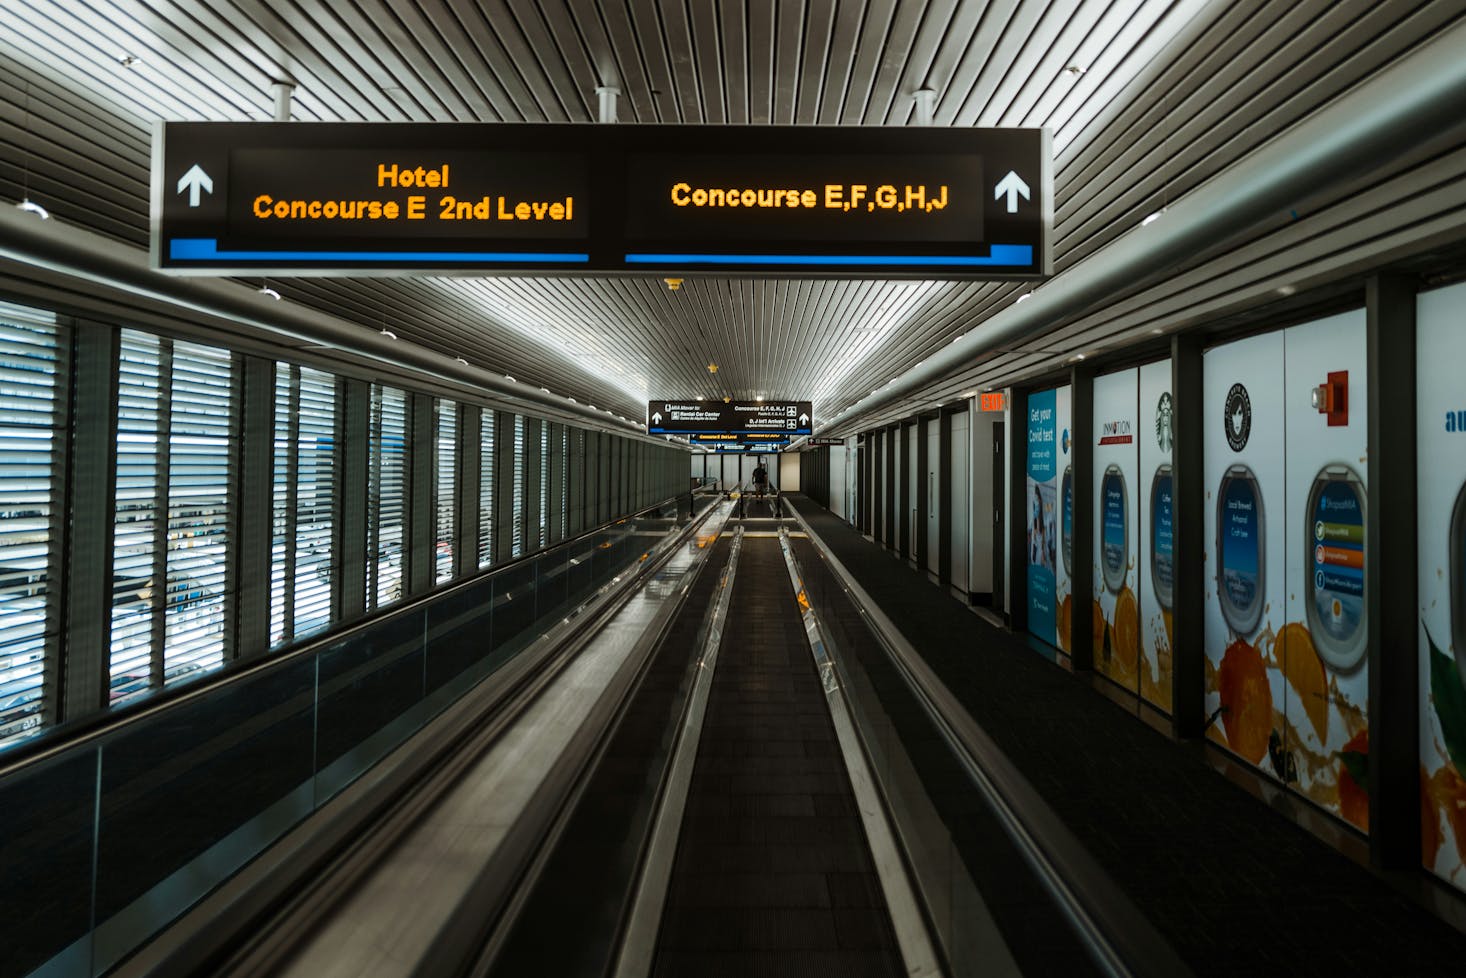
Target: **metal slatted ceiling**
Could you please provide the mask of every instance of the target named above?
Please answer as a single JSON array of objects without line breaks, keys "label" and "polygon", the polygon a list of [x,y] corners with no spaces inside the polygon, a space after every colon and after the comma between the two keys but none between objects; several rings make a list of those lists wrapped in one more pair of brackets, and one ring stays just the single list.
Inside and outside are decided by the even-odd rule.
[{"label": "metal slatted ceiling", "polygon": [[[937,125],[1049,125],[1056,134],[1056,260],[1061,272],[1453,21],[1463,17],[1460,3],[1395,0],[1388,4],[1318,0],[930,0],[760,0],[688,3],[500,0],[417,2],[325,0],[160,0],[145,7],[122,0],[11,0],[0,36],[0,196],[38,198],[58,217],[140,247],[146,243],[150,124],[156,119],[268,119],[273,79],[295,80],[294,115],[304,120],[591,121],[599,83],[621,87],[620,118],[635,122],[903,125],[912,122],[914,90],[935,89]],[[1028,285],[691,278],[674,294],[655,280],[502,279],[270,280],[286,297],[613,412],[639,419],[643,396],[814,396],[827,417],[974,328]],[[1099,311],[1018,353],[998,355],[932,392],[935,397],[1051,367],[1076,350],[1111,343],[1135,325]],[[1248,247],[1230,246],[1211,260],[1213,284],[1252,260]],[[1179,285],[1140,294],[1181,309],[1206,291]],[[1420,175],[1399,165],[1390,175],[1414,185]],[[1156,317],[1119,302],[1135,322]],[[1313,214],[1340,203],[1337,196],[1315,203]],[[131,69],[118,65],[123,54],[142,59]]]}]

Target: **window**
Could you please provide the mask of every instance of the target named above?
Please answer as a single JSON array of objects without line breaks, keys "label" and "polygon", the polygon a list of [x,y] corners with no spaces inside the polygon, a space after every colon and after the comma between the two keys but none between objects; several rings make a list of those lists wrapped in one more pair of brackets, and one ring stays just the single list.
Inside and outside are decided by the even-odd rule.
[{"label": "window", "polygon": [[404,595],[403,568],[405,511],[406,441],[407,396],[400,390],[373,384],[369,420],[367,552],[367,608],[374,609],[399,600]]},{"label": "window", "polygon": [[485,408],[481,413],[480,446],[479,519],[478,538],[478,566],[482,568],[491,565],[493,556],[494,510],[494,412]]},{"label": "window", "polygon": [[274,442],[270,645],[277,645],[318,631],[330,624],[335,492],[335,453],[336,385],[334,376],[315,369],[282,363],[276,364]]},{"label": "window", "polygon": [[549,540],[549,423],[542,420],[540,424],[539,505],[539,541],[541,547],[546,546]]},{"label": "window", "polygon": [[455,510],[457,419],[455,402],[439,399],[435,401],[437,416],[436,499],[434,578],[436,584],[451,580],[454,576]]},{"label": "window", "polygon": [[37,732],[43,723],[46,692],[43,686],[45,659],[56,651],[56,628],[48,628],[59,593],[49,579],[53,513],[58,479],[57,439],[58,411],[57,372],[59,355],[58,329],[53,317],[0,303],[0,746]]},{"label": "window", "polygon": [[525,495],[524,491],[525,469],[524,463],[525,441],[525,418],[520,415],[515,415],[513,425],[512,511],[512,529],[511,556],[515,558],[522,556],[524,552],[524,523]]},{"label": "window", "polygon": [[568,511],[569,507],[568,482],[568,474],[570,463],[569,447],[570,443],[569,429],[562,425],[559,430],[561,435],[559,449],[561,458],[560,473],[560,504],[558,514],[560,538],[564,539],[568,537]]},{"label": "window", "polygon": [[224,663],[224,616],[233,423],[232,360],[230,352],[125,329],[121,334],[117,447],[117,498],[113,550],[113,602],[109,684],[111,700],[116,703],[154,686],[188,679]]}]

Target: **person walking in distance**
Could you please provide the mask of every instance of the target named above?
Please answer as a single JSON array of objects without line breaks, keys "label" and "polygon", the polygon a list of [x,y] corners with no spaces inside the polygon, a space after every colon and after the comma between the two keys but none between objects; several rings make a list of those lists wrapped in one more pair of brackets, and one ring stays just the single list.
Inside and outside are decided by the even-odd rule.
[{"label": "person walking in distance", "polygon": [[753,483],[756,497],[762,498],[766,493],[768,489],[768,472],[761,460],[752,474]]}]

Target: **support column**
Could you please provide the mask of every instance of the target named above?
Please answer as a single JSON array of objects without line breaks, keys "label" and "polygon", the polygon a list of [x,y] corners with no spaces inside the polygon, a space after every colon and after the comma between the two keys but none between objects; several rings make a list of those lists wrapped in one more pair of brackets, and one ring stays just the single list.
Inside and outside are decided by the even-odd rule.
[{"label": "support column", "polygon": [[1009,444],[1011,449],[1008,459],[1009,498],[1014,504],[1012,510],[1007,513],[1008,543],[1008,586],[1010,623],[1013,631],[1020,634],[1028,632],[1027,557],[1027,523],[1022,514],[1027,498],[1027,474],[1028,390],[1015,387],[1010,392],[1010,414],[1013,426]]},{"label": "support column", "polygon": [[352,379],[337,379],[338,403],[336,449],[336,467],[340,475],[336,482],[336,511],[338,516],[333,535],[332,601],[334,621],[353,620],[364,615],[366,591],[366,558],[369,434],[371,391],[368,382]]},{"label": "support column", "polygon": [[512,547],[514,511],[513,503],[514,489],[514,415],[509,412],[497,412],[495,416],[494,471],[494,506],[495,510],[493,559],[495,564],[501,564],[513,559]]},{"label": "support column", "polygon": [[[1069,641],[1072,666],[1076,672],[1092,671],[1097,652],[1094,641],[1094,465],[1093,370],[1088,367],[1074,367],[1071,372],[1072,505],[1073,515],[1072,557],[1070,587],[1072,596]],[[1061,523],[1063,502],[1061,494],[1057,502]]]},{"label": "support column", "polygon": [[1419,655],[1416,401],[1416,284],[1413,278],[1382,274],[1367,281],[1368,514],[1365,547],[1366,606],[1369,610],[1368,670],[1370,862],[1382,869],[1418,869],[1420,864]]},{"label": "support column", "polygon": [[[226,620],[237,623],[233,658],[246,658],[261,654],[269,648],[271,611],[271,581],[274,394],[274,362],[267,359],[236,354],[235,360],[240,376],[239,437],[235,526],[236,535],[232,541],[234,588],[226,587],[226,595],[233,592],[232,608],[226,603]],[[288,518],[286,548],[294,555],[294,512]],[[293,636],[293,616],[286,615],[286,638]],[[286,591],[293,594],[293,574],[287,574]],[[297,446],[292,442],[288,449],[293,459]]]},{"label": "support column", "polygon": [[1195,336],[1179,335],[1172,338],[1173,458],[1173,489],[1172,734],[1179,738],[1200,738],[1206,727],[1204,623],[1206,585],[1205,576],[1205,518],[1206,494],[1203,451],[1204,421],[1202,342]]},{"label": "support column", "polygon": [[110,651],[111,591],[116,500],[115,491],[119,332],[114,328],[83,323],[77,325],[72,380],[71,416],[87,422],[69,426],[74,432],[69,461],[70,510],[74,515],[66,529],[65,566],[58,568],[53,554],[47,578],[56,582],[65,577],[67,598],[63,611],[64,655],[47,655],[46,687],[60,694],[49,697],[47,723],[56,723],[96,712],[106,707]]},{"label": "support column", "polygon": [[[944,594],[951,585],[952,539],[953,511],[951,434],[953,413],[944,411],[939,414],[938,423],[938,582]],[[921,570],[927,570],[924,564]]]},{"label": "support column", "polygon": [[403,596],[420,594],[433,586],[436,527],[436,418],[434,398],[426,394],[408,393],[407,441],[406,518],[404,522],[407,536],[404,549],[406,587]]},{"label": "support column", "polygon": [[482,409],[475,405],[459,404],[456,428],[457,435],[457,477],[455,485],[456,518],[453,551],[454,575],[461,576],[475,572],[478,566],[478,536],[480,520],[480,488],[483,460],[481,456],[481,437]]}]

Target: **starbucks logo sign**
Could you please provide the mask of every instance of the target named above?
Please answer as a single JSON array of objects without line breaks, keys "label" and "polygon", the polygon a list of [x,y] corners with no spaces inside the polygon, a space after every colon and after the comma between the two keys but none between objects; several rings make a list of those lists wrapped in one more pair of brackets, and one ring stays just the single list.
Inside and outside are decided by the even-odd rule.
[{"label": "starbucks logo sign", "polygon": [[1159,448],[1162,452],[1167,454],[1171,452],[1173,436],[1173,401],[1169,391],[1162,393],[1157,404],[1155,418],[1155,432]]},{"label": "starbucks logo sign", "polygon": [[1227,395],[1224,411],[1224,426],[1228,444],[1234,452],[1241,452],[1248,443],[1251,425],[1251,416],[1250,399],[1246,389],[1241,383],[1235,383],[1230,389]]}]

